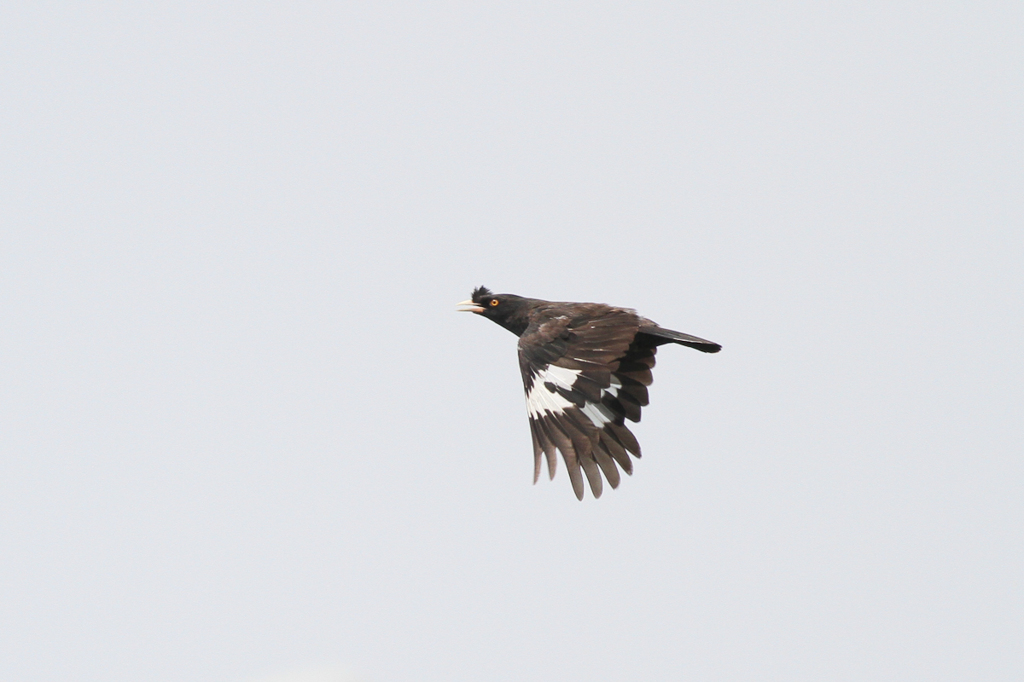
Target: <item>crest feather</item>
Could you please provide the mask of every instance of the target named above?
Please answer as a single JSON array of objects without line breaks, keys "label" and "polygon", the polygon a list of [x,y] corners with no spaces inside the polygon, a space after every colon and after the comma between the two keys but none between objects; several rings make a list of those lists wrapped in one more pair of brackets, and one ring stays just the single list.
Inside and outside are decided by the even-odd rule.
[{"label": "crest feather", "polygon": [[474,290],[471,297],[474,302],[479,303],[484,299],[492,296],[492,292],[484,286],[480,286]]}]

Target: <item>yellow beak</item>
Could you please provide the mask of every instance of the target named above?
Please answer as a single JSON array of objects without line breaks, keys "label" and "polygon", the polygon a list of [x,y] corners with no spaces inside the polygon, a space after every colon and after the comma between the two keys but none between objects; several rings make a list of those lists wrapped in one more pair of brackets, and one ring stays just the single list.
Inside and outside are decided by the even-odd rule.
[{"label": "yellow beak", "polygon": [[472,300],[468,300],[455,304],[458,306],[465,306],[458,309],[459,312],[465,312],[482,313],[485,309]]}]

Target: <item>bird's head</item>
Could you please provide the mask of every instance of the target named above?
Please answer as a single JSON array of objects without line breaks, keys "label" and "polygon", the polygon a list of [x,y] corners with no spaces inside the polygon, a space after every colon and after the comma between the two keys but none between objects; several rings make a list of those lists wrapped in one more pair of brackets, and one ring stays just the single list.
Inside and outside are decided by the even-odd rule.
[{"label": "bird's head", "polygon": [[471,299],[458,304],[460,311],[476,313],[489,319],[519,335],[526,329],[528,307],[533,300],[510,294],[495,294],[485,287],[481,286],[474,290]]}]

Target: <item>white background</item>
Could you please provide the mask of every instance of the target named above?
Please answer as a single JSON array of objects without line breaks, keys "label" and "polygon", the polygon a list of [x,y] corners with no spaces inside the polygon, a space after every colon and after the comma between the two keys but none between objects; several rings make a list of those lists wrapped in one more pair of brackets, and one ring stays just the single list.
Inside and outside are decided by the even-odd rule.
[{"label": "white background", "polygon": [[[1019,680],[1024,678],[1024,408],[1024,7],[1021,3],[599,3],[177,2],[169,3],[5,3],[0,12],[0,679],[239,682],[304,670],[343,670],[377,681],[578,680]],[[453,307],[479,285],[526,296],[628,305],[666,326],[723,343],[719,356],[664,347],[638,436],[646,454],[620,489],[577,503],[564,473],[531,487],[532,449],[512,334]]]}]

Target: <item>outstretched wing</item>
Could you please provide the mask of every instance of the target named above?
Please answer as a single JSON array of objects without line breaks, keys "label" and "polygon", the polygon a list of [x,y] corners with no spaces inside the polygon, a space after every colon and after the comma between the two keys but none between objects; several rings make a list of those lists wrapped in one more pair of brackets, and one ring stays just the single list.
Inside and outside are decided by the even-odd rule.
[{"label": "outstretched wing", "polygon": [[558,450],[562,453],[576,496],[581,500],[584,494],[583,475],[587,478],[594,497],[600,497],[602,490],[602,473],[612,487],[617,487],[620,477],[616,464],[629,475],[633,472],[629,454],[640,457],[640,446],[625,424],[625,420],[640,421],[641,407],[648,404],[647,386],[651,384],[656,349],[654,340],[638,332],[645,320],[632,311],[598,304],[577,307],[570,315],[539,312],[519,340],[519,357],[525,390],[535,455],[534,482],[539,476],[542,455],[546,456],[550,478],[555,475]]}]

